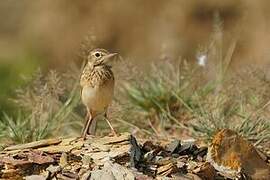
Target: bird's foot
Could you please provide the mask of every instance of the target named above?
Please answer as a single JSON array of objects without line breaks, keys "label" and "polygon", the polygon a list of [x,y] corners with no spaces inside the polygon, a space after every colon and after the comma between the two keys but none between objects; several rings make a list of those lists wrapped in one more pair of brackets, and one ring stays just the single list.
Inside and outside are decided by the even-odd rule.
[{"label": "bird's foot", "polygon": [[86,135],[83,135],[79,138],[82,138],[82,140],[91,139],[97,136],[89,134],[84,134]]},{"label": "bird's foot", "polygon": [[119,136],[119,134],[114,130],[112,130],[109,134],[109,136]]}]

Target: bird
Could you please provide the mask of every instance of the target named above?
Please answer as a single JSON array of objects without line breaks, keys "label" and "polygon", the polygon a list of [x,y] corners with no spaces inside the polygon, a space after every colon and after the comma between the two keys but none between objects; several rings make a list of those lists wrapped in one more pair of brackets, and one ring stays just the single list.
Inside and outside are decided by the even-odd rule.
[{"label": "bird", "polygon": [[114,92],[115,80],[114,75],[111,68],[112,68],[109,63],[118,53],[111,53],[104,49],[95,49],[90,51],[87,55],[87,61],[85,65],[81,74],[80,80],[81,92],[81,99],[87,110],[86,120],[82,132],[82,138],[86,139],[87,135],[91,135],[94,136],[96,131],[96,124],[97,122],[95,116],[105,113],[104,117],[106,121],[110,127],[113,135],[116,135],[116,132],[110,122],[107,116],[107,110],[113,99]]}]

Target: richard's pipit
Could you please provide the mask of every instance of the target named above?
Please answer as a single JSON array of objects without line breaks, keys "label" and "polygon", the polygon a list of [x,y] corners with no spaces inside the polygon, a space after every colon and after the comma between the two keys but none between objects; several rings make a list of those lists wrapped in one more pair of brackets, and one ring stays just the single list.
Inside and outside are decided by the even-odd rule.
[{"label": "richard's pipit", "polygon": [[96,127],[96,121],[95,117],[100,114],[105,112],[105,119],[109,125],[111,129],[113,134],[116,134],[112,126],[107,117],[107,109],[111,102],[112,102],[114,90],[114,76],[111,67],[108,63],[117,53],[110,53],[104,49],[95,49],[90,52],[87,58],[87,62],[83,70],[80,81],[80,84],[82,88],[81,94],[82,102],[86,106],[87,110],[86,122],[83,129],[82,133],[82,137],[85,139],[87,135],[95,135]]}]

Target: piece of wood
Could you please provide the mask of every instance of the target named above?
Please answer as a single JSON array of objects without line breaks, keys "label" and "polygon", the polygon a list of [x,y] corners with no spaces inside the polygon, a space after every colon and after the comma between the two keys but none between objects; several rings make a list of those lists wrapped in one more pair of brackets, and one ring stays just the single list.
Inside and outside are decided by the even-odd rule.
[{"label": "piece of wood", "polygon": [[6,148],[5,147],[4,151],[21,150],[25,149],[36,148],[47,146],[58,144],[62,142],[62,140],[60,139],[45,139],[47,140],[43,140],[29,143],[25,144],[14,145]]},{"label": "piece of wood", "polygon": [[143,141],[137,142],[136,138],[131,135],[126,133],[119,136],[94,137],[84,140],[81,138],[70,138],[58,140],[44,140],[23,145],[9,147],[0,152],[0,179],[33,179],[46,177],[46,179],[116,179],[120,180],[143,179],[198,179],[226,179],[226,176],[219,174],[209,163],[205,164],[207,148],[198,148],[195,143],[185,143],[181,140],[175,141],[168,146],[171,140],[167,140]]}]

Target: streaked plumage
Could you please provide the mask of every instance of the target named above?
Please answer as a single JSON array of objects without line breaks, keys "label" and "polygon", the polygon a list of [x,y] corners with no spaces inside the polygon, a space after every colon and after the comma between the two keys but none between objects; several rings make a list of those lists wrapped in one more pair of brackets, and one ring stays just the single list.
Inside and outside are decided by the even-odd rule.
[{"label": "streaked plumage", "polygon": [[85,86],[89,86],[93,87],[95,86],[99,86],[106,83],[106,82],[110,80],[114,80],[113,72],[112,71],[110,66],[106,65],[99,66],[93,67],[92,67],[87,64],[84,69],[81,76],[80,84],[82,87]]},{"label": "streaked plumage", "polygon": [[[83,70],[80,81],[80,84],[82,88],[81,94],[82,102],[87,108],[89,118],[86,122],[91,124],[89,125],[85,125],[83,133],[83,137],[85,138],[86,134],[94,134],[95,132],[96,120],[94,119],[97,114],[104,112],[106,113],[107,108],[110,104],[112,102],[114,89],[114,76],[110,66],[107,63],[111,57],[112,57],[116,54],[111,54],[107,51],[102,49],[97,49],[90,52],[88,57],[88,61]],[[107,121],[111,127],[110,123]]]}]

